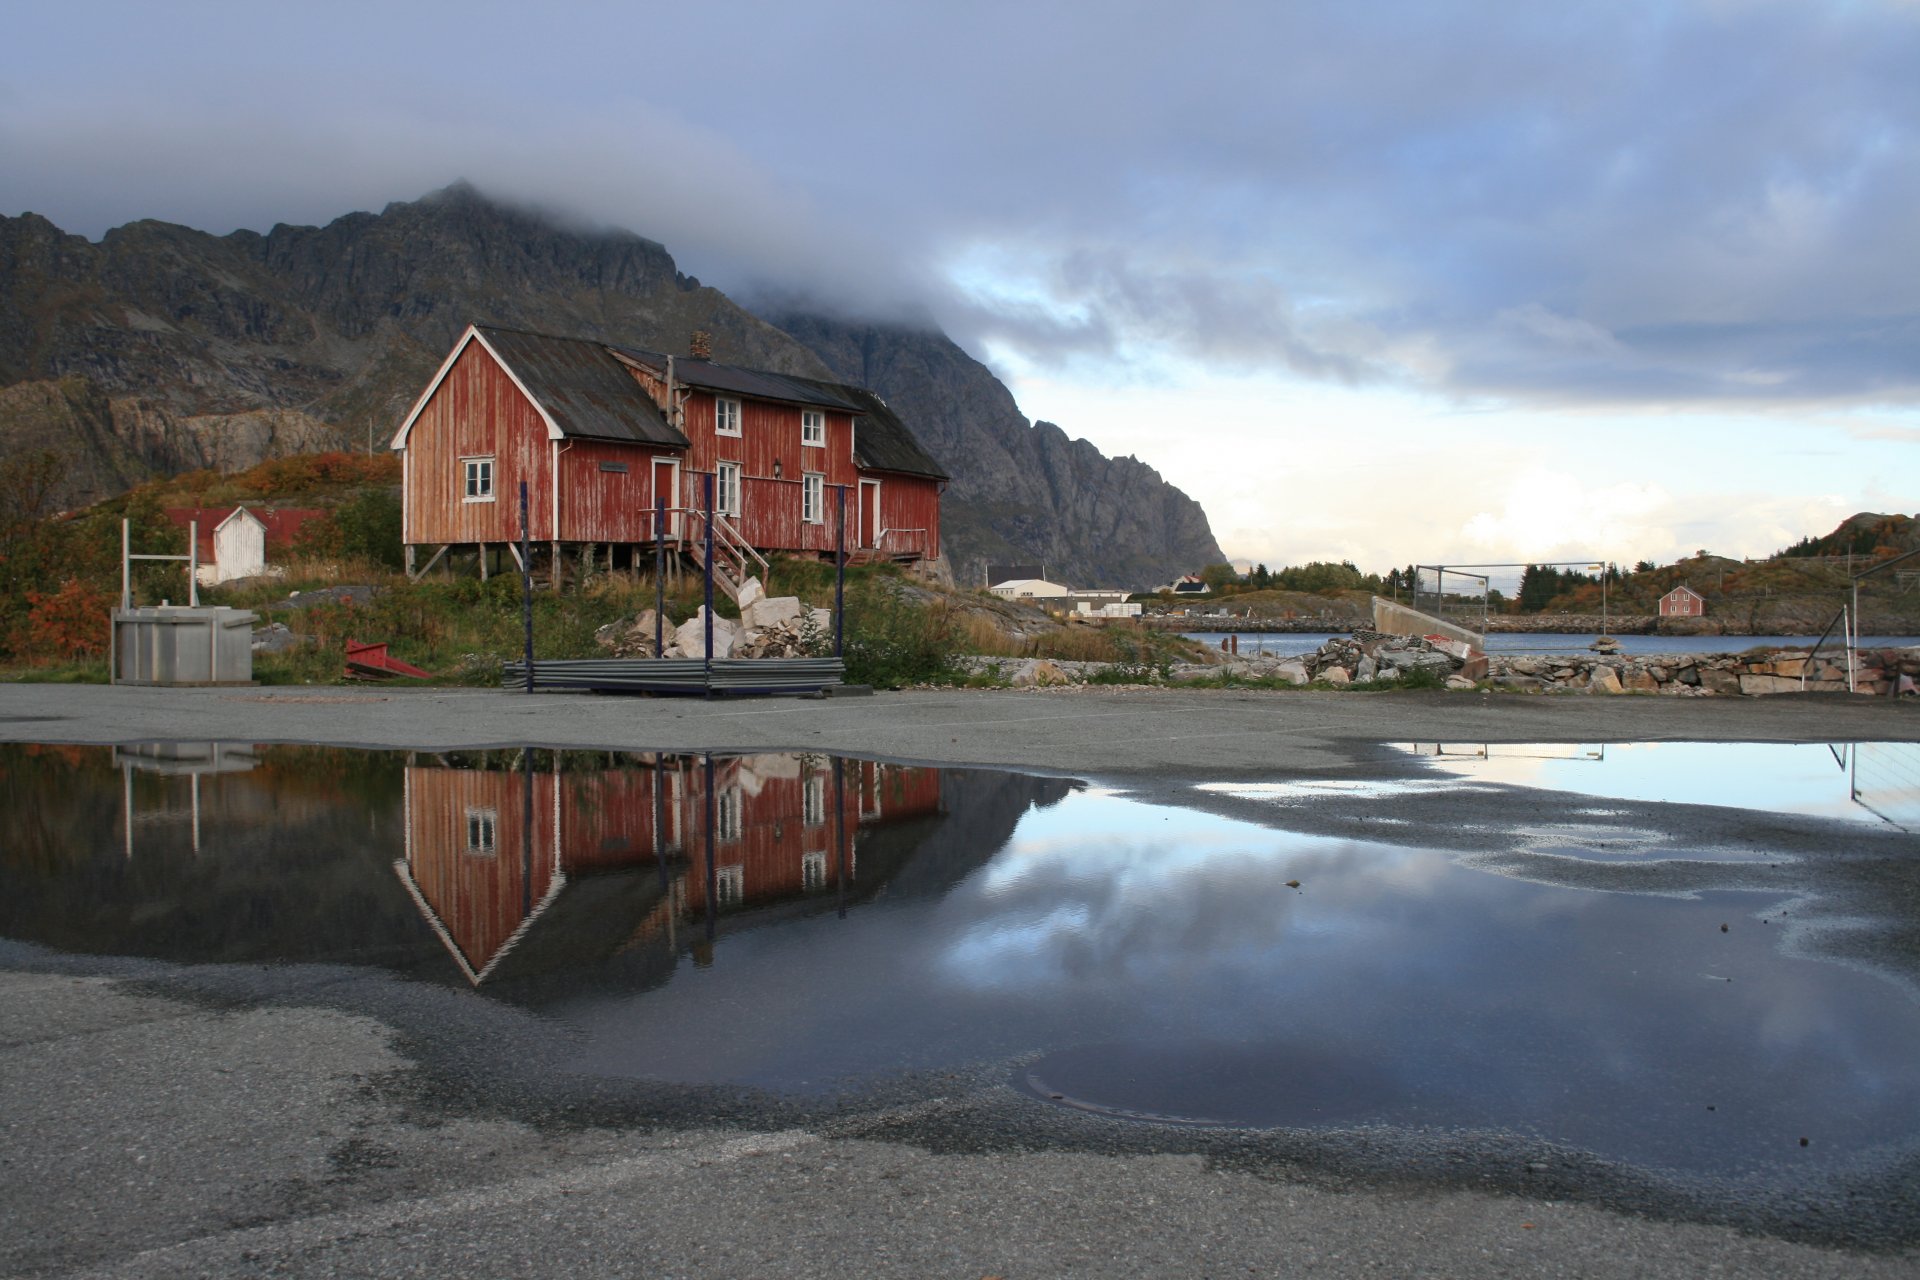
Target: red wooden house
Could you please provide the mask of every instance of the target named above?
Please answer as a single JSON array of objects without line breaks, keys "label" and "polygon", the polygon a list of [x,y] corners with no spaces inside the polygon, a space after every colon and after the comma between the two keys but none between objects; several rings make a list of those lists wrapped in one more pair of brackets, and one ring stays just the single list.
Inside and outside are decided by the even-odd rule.
[{"label": "red wooden house", "polygon": [[1705,611],[1705,600],[1699,593],[1682,584],[1662,596],[1658,604],[1658,616],[1702,616]]},{"label": "red wooden house", "polygon": [[676,551],[693,553],[705,537],[710,486],[717,541],[766,553],[831,556],[842,537],[852,558],[924,565],[940,555],[939,498],[948,476],[878,396],[861,388],[576,339],[477,325],[467,328],[391,442],[404,456],[404,539],[410,572],[423,573],[444,555],[476,553],[482,575],[519,561],[521,536],[520,485],[527,485],[527,539],[547,556],[557,584],[568,556],[602,555],[613,568],[651,564],[657,536]]}]

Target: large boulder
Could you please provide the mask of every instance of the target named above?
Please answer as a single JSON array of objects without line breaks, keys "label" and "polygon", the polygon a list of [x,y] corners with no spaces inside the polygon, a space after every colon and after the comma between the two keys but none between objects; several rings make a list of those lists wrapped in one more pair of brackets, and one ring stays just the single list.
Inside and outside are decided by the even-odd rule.
[{"label": "large boulder", "polygon": [[[706,611],[703,605],[693,616],[674,631],[674,646],[683,657],[703,659],[708,656],[706,649]],[[730,658],[737,637],[735,623],[716,615],[713,619],[713,658]]]},{"label": "large boulder", "polygon": [[802,615],[803,607],[797,597],[757,597],[749,603],[745,601],[743,591],[743,602],[741,606],[741,622],[747,629],[764,629],[797,626]]}]

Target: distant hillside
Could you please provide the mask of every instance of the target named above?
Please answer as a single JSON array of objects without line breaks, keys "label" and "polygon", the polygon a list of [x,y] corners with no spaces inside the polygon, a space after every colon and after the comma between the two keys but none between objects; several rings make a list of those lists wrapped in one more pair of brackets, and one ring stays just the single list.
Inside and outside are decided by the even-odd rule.
[{"label": "distant hillside", "polygon": [[1920,520],[1901,514],[1883,514],[1862,512],[1845,520],[1832,532],[1822,537],[1808,537],[1778,553],[1782,557],[1847,556],[1872,556],[1897,553],[1920,549]]},{"label": "distant hillside", "polygon": [[[861,380],[897,406],[955,478],[946,518],[949,554],[963,582],[985,558],[1038,560],[1082,582],[1146,587],[1221,557],[1199,507],[1140,462],[1108,459],[1046,424],[1029,426],[999,382],[939,333],[865,328],[788,315],[784,332],[678,270],[663,246],[625,231],[579,231],[456,185],[418,201],[341,217],[325,227],[288,227],[218,236],[152,220],[128,224],[91,243],[34,214],[0,218],[0,458],[54,446],[70,460],[59,499],[68,506],[99,499],[150,477],[200,467],[236,469],[291,452],[365,447],[368,434],[386,439],[466,323],[478,320],[678,352],[696,328],[711,332],[716,359],[778,371]],[[868,353],[853,361],[846,345],[857,339]]]}]

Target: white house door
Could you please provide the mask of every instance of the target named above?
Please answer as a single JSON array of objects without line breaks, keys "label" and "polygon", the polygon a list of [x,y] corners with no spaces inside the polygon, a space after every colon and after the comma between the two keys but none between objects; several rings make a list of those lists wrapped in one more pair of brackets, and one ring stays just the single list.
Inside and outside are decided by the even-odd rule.
[{"label": "white house door", "polygon": [[665,528],[668,538],[680,537],[680,517],[675,509],[681,506],[679,479],[680,465],[677,459],[654,458],[653,463],[653,491],[655,495],[655,510],[662,501],[668,511]]},{"label": "white house door", "polygon": [[860,495],[858,519],[858,543],[860,547],[869,549],[878,547],[882,527],[880,519],[880,481],[863,479],[860,484]]}]

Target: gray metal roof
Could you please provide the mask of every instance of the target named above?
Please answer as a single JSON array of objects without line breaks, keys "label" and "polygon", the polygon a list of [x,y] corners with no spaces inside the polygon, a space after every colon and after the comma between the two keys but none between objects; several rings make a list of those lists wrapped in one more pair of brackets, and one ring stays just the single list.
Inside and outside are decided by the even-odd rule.
[{"label": "gray metal roof", "polygon": [[[834,385],[777,373],[721,364],[689,357],[674,357],[673,367],[676,385],[764,400],[819,406],[845,412],[859,412],[860,406],[841,393],[844,389]],[[614,348],[664,376],[667,357],[659,353],[626,348]]]},{"label": "gray metal roof", "polygon": [[479,324],[476,328],[566,436],[687,447],[690,441],[670,423],[627,368],[615,358],[606,344],[590,340],[562,338]]},{"label": "gray metal roof", "polygon": [[[666,355],[584,339],[563,338],[480,324],[479,331],[566,435],[686,447],[690,441],[671,424],[615,353],[665,376]],[[946,480],[949,476],[877,394],[863,388],[676,356],[673,366],[677,385],[765,400],[826,408],[855,415],[855,462],[863,468]]]},{"label": "gray metal roof", "polygon": [[921,476],[941,480],[950,478],[941,466],[919,443],[911,431],[877,394],[863,388],[838,384],[818,384],[843,396],[857,405],[858,415],[855,420],[855,459],[860,468]]}]

